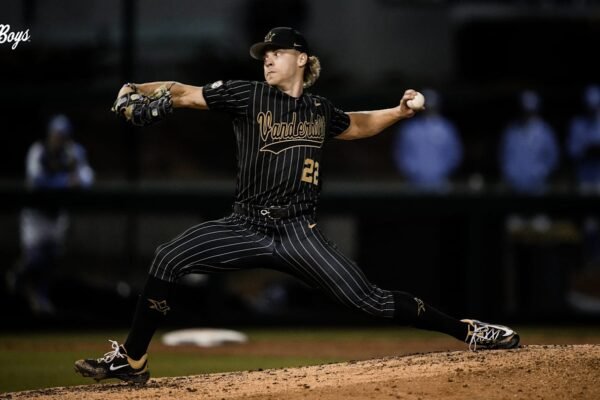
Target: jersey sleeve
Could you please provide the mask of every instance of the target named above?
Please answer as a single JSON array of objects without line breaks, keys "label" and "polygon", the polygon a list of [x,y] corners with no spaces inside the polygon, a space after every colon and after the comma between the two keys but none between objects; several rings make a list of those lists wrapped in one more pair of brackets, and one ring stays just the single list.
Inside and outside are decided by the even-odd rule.
[{"label": "jersey sleeve", "polygon": [[203,87],[203,95],[210,110],[218,110],[227,112],[238,115],[242,115],[246,113],[248,107],[252,84],[248,81],[232,80],[227,81],[218,81],[208,84]]},{"label": "jersey sleeve", "polygon": [[329,127],[327,137],[329,139],[333,138],[344,132],[350,125],[350,119],[349,115],[342,110],[334,106],[331,102],[327,101],[329,105],[330,109],[330,116]]}]

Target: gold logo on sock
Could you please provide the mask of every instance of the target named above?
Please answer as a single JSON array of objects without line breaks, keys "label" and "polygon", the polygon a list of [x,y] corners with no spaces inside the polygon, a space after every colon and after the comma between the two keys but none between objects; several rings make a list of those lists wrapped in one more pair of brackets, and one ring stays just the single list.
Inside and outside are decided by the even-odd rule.
[{"label": "gold logo on sock", "polygon": [[136,374],[142,373],[146,371],[147,369],[147,358],[148,358],[147,354],[144,354],[141,359],[137,360],[135,360],[128,356],[127,359],[129,364],[132,368],[136,370],[140,370],[141,368],[141,371],[137,371]]},{"label": "gold logo on sock", "polygon": [[421,312],[426,312],[426,310],[424,302],[420,299],[415,297],[414,300],[416,301],[417,305],[417,316],[420,316]]},{"label": "gold logo on sock", "polygon": [[170,308],[167,304],[166,300],[159,301],[148,298],[148,300],[150,304],[149,308],[152,309],[156,310],[164,315],[170,310]]}]

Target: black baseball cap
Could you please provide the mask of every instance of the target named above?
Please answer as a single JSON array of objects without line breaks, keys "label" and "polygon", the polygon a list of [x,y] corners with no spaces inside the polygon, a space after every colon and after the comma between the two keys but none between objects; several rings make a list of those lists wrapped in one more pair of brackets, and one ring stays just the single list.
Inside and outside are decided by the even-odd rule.
[{"label": "black baseball cap", "polygon": [[250,54],[254,59],[261,60],[268,49],[294,49],[309,54],[309,51],[307,42],[303,35],[298,31],[289,27],[277,27],[270,30],[265,37],[263,42],[254,43],[250,48]]}]

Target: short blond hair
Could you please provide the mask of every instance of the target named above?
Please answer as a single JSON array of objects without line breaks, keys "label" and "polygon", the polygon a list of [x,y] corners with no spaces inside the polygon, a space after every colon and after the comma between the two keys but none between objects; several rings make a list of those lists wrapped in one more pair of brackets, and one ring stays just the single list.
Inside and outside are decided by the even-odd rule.
[{"label": "short blond hair", "polygon": [[315,56],[313,55],[308,57],[308,60],[305,67],[303,79],[303,87],[308,88],[312,86],[320,76],[321,69],[320,60]]}]

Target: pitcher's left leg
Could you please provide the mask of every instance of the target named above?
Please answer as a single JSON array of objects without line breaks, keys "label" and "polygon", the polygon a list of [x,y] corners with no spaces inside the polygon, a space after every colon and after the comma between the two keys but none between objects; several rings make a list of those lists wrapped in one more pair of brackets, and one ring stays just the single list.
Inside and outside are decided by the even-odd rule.
[{"label": "pitcher's left leg", "polygon": [[[448,334],[462,341],[472,340],[475,322],[471,320],[461,321],[449,316],[407,292],[382,289],[369,282],[366,276],[354,262],[345,256],[331,243],[324,236],[311,220],[306,219],[294,223],[282,224],[280,228],[281,240],[275,251],[290,272],[296,276],[300,276],[310,284],[321,289],[342,304],[374,316],[393,319],[402,324],[407,324],[418,328],[436,331]],[[515,347],[518,343],[518,335],[511,331],[513,336],[504,346],[497,341],[489,344],[498,347]],[[493,325],[485,324],[489,330]],[[496,333],[489,333],[490,338]]]}]

